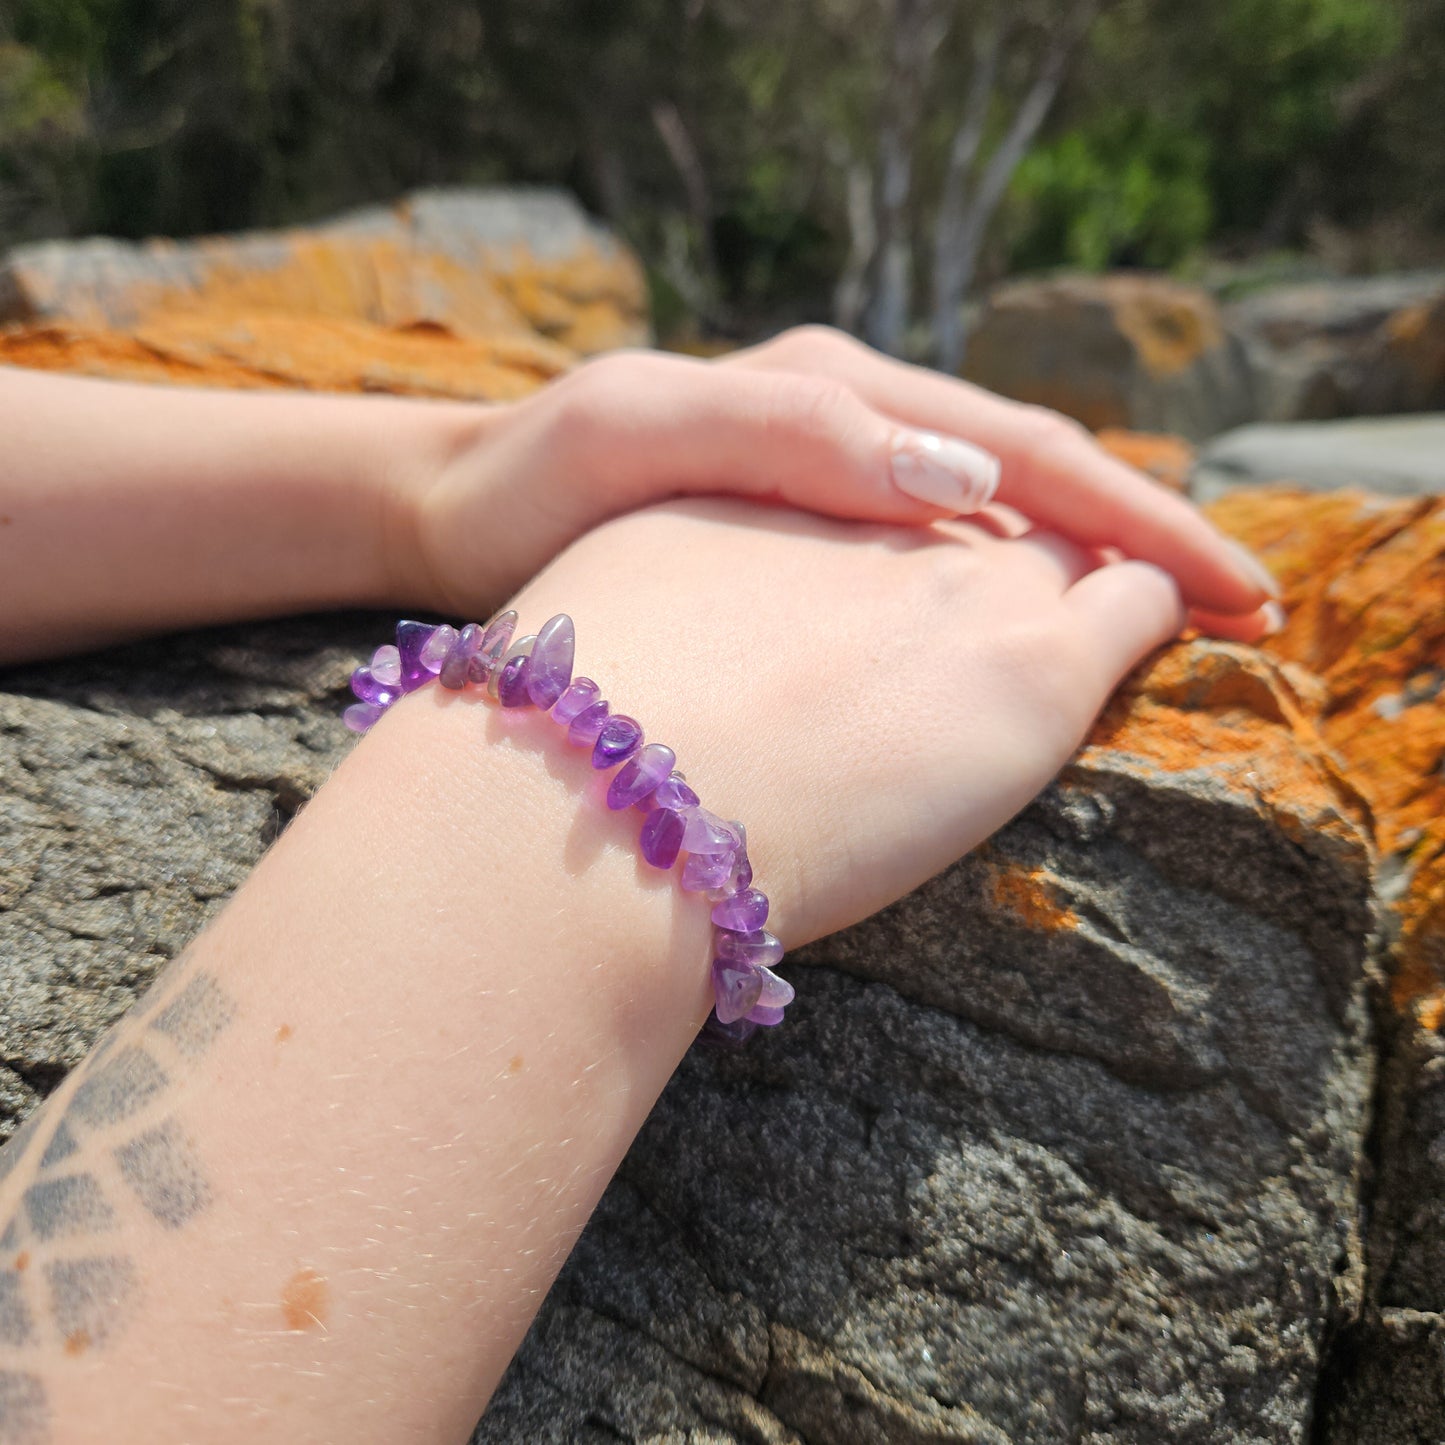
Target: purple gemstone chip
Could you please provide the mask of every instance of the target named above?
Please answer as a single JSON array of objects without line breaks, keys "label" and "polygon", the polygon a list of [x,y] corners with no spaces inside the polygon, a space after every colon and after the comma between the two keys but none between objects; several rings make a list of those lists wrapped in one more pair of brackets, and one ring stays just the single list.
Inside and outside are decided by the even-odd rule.
[{"label": "purple gemstone chip", "polygon": [[468,681],[474,683],[487,683],[511,644],[518,619],[516,611],[510,610],[501,614],[488,624],[482,636],[477,652],[471,660],[468,669]]},{"label": "purple gemstone chip", "polygon": [[723,930],[717,935],[716,948],[718,957],[731,962],[748,964],[763,967],[770,967],[782,958],[784,951],[780,941],[766,930],[744,933]]},{"label": "purple gemstone chip", "polygon": [[690,853],[682,871],[681,884],[686,892],[705,892],[721,888],[725,885],[733,869],[733,855],[729,853],[708,854]]},{"label": "purple gemstone chip", "polygon": [[409,692],[433,676],[422,661],[422,652],[436,630],[432,625],[414,621],[404,620],[398,623],[396,637],[400,668],[400,681],[403,688]]},{"label": "purple gemstone chip", "polygon": [[435,629],[421,650],[420,661],[430,674],[435,675],[439,673],[459,636],[457,629],[444,623]]},{"label": "purple gemstone chip", "polygon": [[351,691],[362,702],[384,708],[389,706],[403,695],[402,689],[398,683],[387,684],[378,679],[370,668],[362,666],[356,669],[351,677]]},{"label": "purple gemstone chip", "polygon": [[401,667],[399,651],[394,644],[385,644],[375,650],[370,663],[370,669],[373,675],[379,682],[390,685],[400,684],[401,678]]},{"label": "purple gemstone chip", "polygon": [[759,930],[767,920],[769,909],[769,901],[764,893],[754,889],[749,889],[718,902],[711,911],[712,922],[722,928],[743,933]]},{"label": "purple gemstone chip", "polygon": [[583,709],[573,720],[569,726],[568,735],[569,741],[578,744],[594,745],[610,713],[609,704],[604,700],[599,700]]},{"label": "purple gemstone chip", "polygon": [[759,1000],[760,1005],[781,1010],[794,1000],[795,994],[794,987],[767,967],[759,966],[758,971],[764,981]]},{"label": "purple gemstone chip", "polygon": [[469,670],[472,659],[479,653],[483,631],[478,623],[469,623],[463,628],[447,655],[438,674],[441,685],[450,690],[462,690],[469,680]]},{"label": "purple gemstone chip", "polygon": [[559,699],[571,681],[575,651],[575,629],[572,619],[567,614],[558,614],[547,621],[539,631],[531,653],[531,662],[527,672],[527,688],[531,701],[544,711],[550,709]]},{"label": "purple gemstone chip", "polygon": [[358,702],[347,707],[342,714],[344,725],[353,732],[364,733],[378,721],[385,710],[370,703]]},{"label": "purple gemstone chip", "polygon": [[530,705],[531,701],[527,685],[530,668],[530,655],[523,654],[511,658],[503,665],[497,687],[498,700],[503,708],[515,708]]},{"label": "purple gemstone chip", "polygon": [[654,796],[655,805],[682,811],[698,805],[700,800],[696,792],[686,783],[681,774],[674,771],[658,788]]},{"label": "purple gemstone chip", "polygon": [[712,970],[716,1013],[719,1021],[725,1024],[733,1023],[748,1016],[757,1005],[761,994],[763,980],[759,972],[749,964],[717,958],[713,961]]},{"label": "purple gemstone chip", "polygon": [[753,881],[753,871],[747,853],[745,844],[738,849],[734,859],[732,874],[724,886],[733,891],[739,891],[747,889]]},{"label": "purple gemstone chip", "polygon": [[658,784],[666,779],[676,760],[673,750],[664,744],[647,744],[621,767],[612,780],[607,795],[607,804],[610,809],[620,810],[641,802],[656,791]]},{"label": "purple gemstone chip", "polygon": [[605,769],[624,762],[640,749],[642,744],[643,732],[641,725],[634,719],[625,715],[614,714],[606,719],[597,735],[592,756],[592,766],[596,769]]},{"label": "purple gemstone chip", "polygon": [[643,823],[639,839],[641,852],[645,861],[655,867],[666,869],[671,868],[679,853],[684,829],[684,820],[676,811],[659,807],[649,813]]},{"label": "purple gemstone chip", "polygon": [[727,823],[704,808],[697,807],[689,810],[687,829],[684,840],[684,846],[689,852],[699,854],[712,854],[733,853],[740,840]]},{"label": "purple gemstone chip", "polygon": [[578,677],[568,686],[551,710],[550,717],[560,725],[569,726],[582,711],[597,702],[601,695],[599,685],[587,677]]}]

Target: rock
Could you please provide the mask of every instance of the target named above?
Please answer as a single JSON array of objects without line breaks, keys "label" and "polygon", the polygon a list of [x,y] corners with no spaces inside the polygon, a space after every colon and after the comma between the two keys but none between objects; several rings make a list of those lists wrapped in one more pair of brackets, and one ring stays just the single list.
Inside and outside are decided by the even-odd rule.
[{"label": "rock", "polygon": [[1397,1445],[1445,1438],[1445,1087],[1445,771],[1445,501],[1386,502],[1348,492],[1311,498],[1268,488],[1234,493],[1214,508],[1216,518],[1262,551],[1285,583],[1292,618],[1270,650],[1314,670],[1325,692],[1318,714],[1325,737],[1369,806],[1382,863],[1390,998],[1379,1020],[1384,1059],[1372,1152],[1378,1163],[1364,1198],[1370,1225],[1363,1313],[1336,1338],[1324,1371],[1317,1439],[1330,1445]]},{"label": "rock", "polygon": [[1445,1022],[1445,732],[1445,500],[1389,501],[1349,491],[1311,498],[1281,488],[1234,492],[1211,509],[1215,520],[1259,552],[1284,585],[1289,620],[1283,632],[1266,644],[1271,653],[1319,678],[1324,691],[1315,715],[1326,742],[1369,807],[1375,840],[1388,871],[1394,942],[1394,1002],[1401,1011],[1413,1011],[1430,1030]]},{"label": "rock", "polygon": [[231,315],[199,312],[160,313],[124,332],[54,321],[0,331],[0,364],[147,382],[249,389],[283,388],[346,392],[383,392],[405,395],[501,401],[522,396],[577,363],[576,355],[540,337],[511,336],[491,339],[466,337],[431,324],[396,329],[346,319],[263,312]]},{"label": "rock", "polygon": [[1285,421],[1445,410],[1445,273],[1421,273],[1390,276],[1328,280],[1265,288],[1225,307],[1226,323],[1245,343],[1255,377],[1259,420]]},{"label": "rock", "polygon": [[1379,1138],[1384,1146],[1372,1200],[1371,1277],[1368,1304],[1363,1319],[1345,1332],[1337,1350],[1339,1365],[1324,1396],[1319,1439],[1327,1445],[1406,1445],[1441,1439],[1445,1424],[1445,1042],[1434,1032],[1407,1026],[1393,1038],[1392,1056],[1384,1074]]},{"label": "rock", "polygon": [[648,341],[646,285],[638,260],[563,193],[547,191],[420,191],[391,209],[373,208],[313,228],[178,242],[59,241],[18,248],[0,268],[0,322],[18,323],[0,334],[0,361],[103,375],[224,385],[291,386],[498,398],[522,394],[589,353]]},{"label": "rock", "polygon": [[1198,501],[1211,501],[1236,487],[1283,480],[1314,491],[1359,487],[1385,496],[1411,496],[1445,492],[1445,414],[1426,415],[1246,426],[1217,437],[1202,448],[1189,481],[1189,492]]},{"label": "rock", "polygon": [[1353,1202],[1370,1074],[1361,984],[1372,907],[1368,850],[1351,795],[1332,778],[1287,676],[1246,650],[1201,643],[1170,656],[1116,707],[1067,778],[982,851],[877,918],[799,955],[792,1034],[730,1056],[696,1051],[668,1090],[544,1310],[477,1442],[606,1438],[798,1441],[1286,1440],[1304,1437],[1324,1331],[1353,1311],[1360,1265]]},{"label": "rock", "polygon": [[1120,273],[1005,284],[989,294],[971,338],[964,372],[968,378],[1005,395],[1059,410],[1095,430],[1108,427],[1174,432],[1195,441],[1255,418],[1250,370],[1242,347],[1226,330],[1218,307],[1206,291],[1153,275]]},{"label": "rock", "polygon": [[[889,911],[795,960],[800,993],[787,1029],[737,1054],[694,1052],[640,1136],[477,1434],[478,1442],[614,1439],[802,1442],[1294,1440],[1309,1427],[1323,1341],[1356,1312],[1361,1264],[1355,1201],[1372,1078],[1364,990],[1375,899],[1365,812],[1328,757],[1310,716],[1320,701],[1308,678],[1241,647],[1199,642],[1170,651],[1116,703],[1067,777],[994,841]],[[337,618],[223,630],[5,674],[0,693],[0,952],[9,967],[0,1107],[15,1120],[44,1095],[225,896],[349,743],[337,718],[349,667],[385,629],[380,619]]]}]

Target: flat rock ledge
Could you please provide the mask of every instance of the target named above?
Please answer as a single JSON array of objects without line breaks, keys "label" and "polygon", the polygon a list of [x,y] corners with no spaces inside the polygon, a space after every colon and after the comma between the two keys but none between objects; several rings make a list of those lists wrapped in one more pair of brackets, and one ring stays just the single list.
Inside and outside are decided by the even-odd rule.
[{"label": "flat rock ledge", "polygon": [[[1336,1345],[1360,1328],[1366,1260],[1360,1225],[1375,1057],[1370,996],[1379,904],[1367,815],[1318,742],[1291,668],[1244,648],[1199,642],[1170,650],[1124,694],[1065,777],[990,843],[882,915],[796,955],[789,970],[800,991],[787,1028],[734,1054],[694,1049],[645,1126],[474,1437],[475,1442],[795,1443],[1308,1441],[1327,1394],[1335,1442],[1386,1438],[1348,1430],[1332,1386]],[[13,1128],[222,903],[351,743],[337,720],[348,670],[385,624],[353,615],[215,631],[0,675],[0,1118]],[[1221,728],[1250,740],[1230,757],[1208,741]],[[1438,1362],[1438,1328],[1408,1322]]]}]

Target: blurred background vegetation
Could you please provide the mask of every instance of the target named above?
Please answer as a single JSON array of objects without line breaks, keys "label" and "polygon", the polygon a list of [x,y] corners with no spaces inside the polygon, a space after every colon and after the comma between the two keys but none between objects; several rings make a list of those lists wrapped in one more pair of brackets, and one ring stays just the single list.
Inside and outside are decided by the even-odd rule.
[{"label": "blurred background vegetation", "polygon": [[1444,0],[521,0],[0,0],[0,246],[43,236],[185,234],[305,221],[431,183],[541,182],[568,185],[635,244],[649,266],[663,333],[740,336],[801,318],[834,319],[895,350],[921,324],[947,364],[959,299],[1002,274],[1053,267],[1150,266],[1197,274],[1247,262],[1356,271],[1438,263],[1445,251],[1445,149],[1438,138],[1445,59]]}]

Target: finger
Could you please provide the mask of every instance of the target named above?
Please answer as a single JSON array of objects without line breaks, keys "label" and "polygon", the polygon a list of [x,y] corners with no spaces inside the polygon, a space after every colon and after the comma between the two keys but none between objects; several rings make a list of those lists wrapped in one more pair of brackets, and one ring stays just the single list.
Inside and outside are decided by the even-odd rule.
[{"label": "finger", "polygon": [[1203,634],[1223,640],[1247,643],[1257,643],[1282,631],[1286,621],[1286,615],[1278,602],[1271,601],[1250,614],[1223,615],[1195,609],[1190,614],[1189,624]]},{"label": "finger", "polygon": [[1128,556],[1157,564],[1175,575],[1190,603],[1221,613],[1252,613],[1276,590],[1267,572],[1248,554],[1220,534],[1193,506],[1107,454],[1082,428],[1055,413],[1009,401],[968,383],[884,357],[842,335],[811,328],[728,359],[731,365],[763,369],[796,368],[841,380],[880,411],[914,427],[969,439],[999,457],[1002,467],[997,496],[1046,527],[1063,532],[1085,546],[1116,546]]},{"label": "finger", "polygon": [[619,510],[683,493],[730,492],[774,499],[797,507],[845,518],[915,524],[975,511],[987,503],[998,477],[998,461],[972,444],[940,441],[877,411],[843,383],[829,378],[735,368],[730,371],[687,358],[639,354],[613,357],[583,367],[527,403],[535,422],[530,434],[548,472],[584,478],[594,490],[600,488]]},{"label": "finger", "polygon": [[1177,636],[1188,619],[1175,578],[1160,568],[1142,561],[1124,561],[1089,572],[1064,595],[1064,603],[1081,629],[1080,645],[1090,665],[1083,675],[1096,688],[1093,704],[1096,711],[1121,679],[1149,653]]},{"label": "finger", "polygon": [[998,538],[1009,538],[1021,536],[1033,529],[1034,523],[1013,508],[994,502],[983,510],[968,517],[967,525],[975,526]]}]

